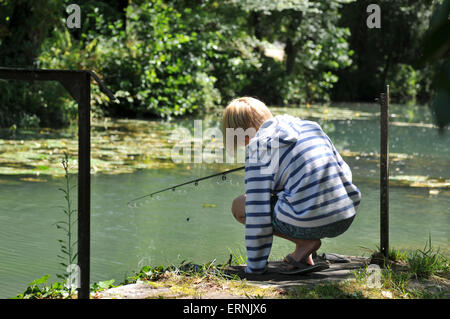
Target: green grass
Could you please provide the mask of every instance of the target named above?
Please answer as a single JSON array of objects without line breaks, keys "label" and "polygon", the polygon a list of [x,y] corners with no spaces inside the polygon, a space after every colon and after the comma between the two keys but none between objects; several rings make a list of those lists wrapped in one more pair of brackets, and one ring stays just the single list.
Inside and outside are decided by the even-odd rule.
[{"label": "green grass", "polygon": [[215,265],[215,258],[213,261],[203,264],[196,264],[184,261],[179,264],[181,265],[171,265],[167,267],[159,265],[154,267],[148,266],[144,266],[133,276],[128,277],[123,284],[135,283],[137,280],[152,281],[157,281],[167,273],[171,273],[175,275],[182,276],[202,277],[226,279],[240,279],[235,275],[230,275],[225,273],[225,268],[228,264],[219,264]]},{"label": "green grass", "polygon": [[417,250],[409,254],[406,259],[410,272],[418,278],[429,278],[432,276],[441,276],[447,278],[449,277],[450,268],[449,265],[449,260],[447,257],[440,253],[439,248],[437,249],[433,248],[431,242],[431,237],[429,237],[429,241],[425,245],[424,250]]},{"label": "green grass", "polygon": [[231,257],[232,257],[232,265],[241,265],[246,264],[246,251],[243,250],[239,248],[233,250],[229,249]]},{"label": "green grass", "polygon": [[[409,270],[395,270],[389,266],[379,270],[378,281],[373,281],[374,272],[369,271],[368,265],[357,270],[353,273],[355,281],[357,284],[355,290],[365,291],[364,295],[370,298],[383,298],[390,294],[390,298],[401,299],[419,299],[442,298],[448,298],[449,289],[442,288],[437,288],[436,284],[440,279],[435,277],[428,281],[428,286],[424,280],[418,281],[414,273],[408,269]],[[450,287],[450,282],[446,281],[444,287]],[[440,280],[443,282],[446,280]],[[435,289],[429,289],[430,287]]]},{"label": "green grass", "polygon": [[[394,298],[448,298],[449,292],[449,288],[439,289],[428,289],[437,287],[436,283],[442,283],[442,287],[449,287],[449,259],[441,253],[439,249],[432,246],[431,238],[430,236],[423,249],[419,249],[412,251],[397,250],[393,248],[389,250],[388,260],[384,262],[385,267],[379,269],[378,274],[374,275],[374,271],[370,269],[366,266],[354,272],[354,278],[358,283],[370,286],[374,281],[375,276],[377,276],[377,289],[390,292]],[[381,254],[374,249],[372,256],[380,258]]]},{"label": "green grass", "polygon": [[393,248],[390,248],[388,254],[388,256],[389,260],[397,262],[398,261],[406,261],[407,259],[407,252],[405,251]]}]

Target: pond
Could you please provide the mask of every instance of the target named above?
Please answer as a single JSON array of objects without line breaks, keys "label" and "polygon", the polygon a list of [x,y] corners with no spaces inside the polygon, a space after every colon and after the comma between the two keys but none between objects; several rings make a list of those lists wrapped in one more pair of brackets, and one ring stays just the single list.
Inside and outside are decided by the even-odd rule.
[{"label": "pond", "polygon": [[[193,119],[185,119],[172,122],[106,119],[94,121],[92,132],[92,206],[91,282],[114,279],[119,283],[144,265],[159,265],[178,264],[185,260],[197,263],[212,261],[223,263],[229,259],[230,253],[245,255],[244,230],[242,225],[234,221],[229,209],[232,199],[244,192],[243,171],[230,174],[225,181],[219,177],[186,186],[138,201],[136,205],[127,206],[129,200],[156,190],[204,176],[236,167],[228,164],[174,164],[169,155],[174,143],[170,136],[175,129],[183,127],[193,133]],[[16,131],[2,130],[0,139],[0,298],[10,298],[23,291],[29,282],[50,273],[50,281],[56,281],[56,274],[64,272],[64,267],[58,264],[59,245],[57,241],[64,236],[54,223],[65,219],[60,206],[64,206],[63,193],[57,189],[63,186],[61,159],[65,150],[71,155],[72,172],[76,172],[76,128],[62,130]],[[391,113],[390,148],[390,246],[401,249],[422,249],[430,236],[434,247],[439,247],[444,254],[449,255],[450,193],[450,131],[441,136],[432,124],[428,109],[418,106],[393,105]],[[308,106],[300,108],[271,108],[277,114],[287,113],[319,122],[327,133],[352,169],[354,181],[362,193],[362,200],[355,222],[345,234],[336,238],[323,240],[321,251],[355,255],[368,255],[379,243],[379,125],[377,104],[338,104],[331,106]],[[293,244],[275,237],[271,259],[280,259],[293,249]],[[205,128],[218,126],[217,116],[209,116],[203,124]],[[75,174],[71,180],[76,183]]]}]

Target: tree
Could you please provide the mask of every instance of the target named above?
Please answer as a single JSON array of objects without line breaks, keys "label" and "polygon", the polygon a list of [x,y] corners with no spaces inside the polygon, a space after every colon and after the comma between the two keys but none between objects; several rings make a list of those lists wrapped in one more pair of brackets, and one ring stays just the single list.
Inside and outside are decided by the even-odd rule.
[{"label": "tree", "polygon": [[328,94],[333,85],[337,81],[336,70],[351,64],[350,56],[352,53],[348,48],[346,39],[349,35],[349,30],[337,26],[339,18],[339,10],[342,4],[352,1],[341,0],[327,1],[290,0],[276,1],[265,1],[247,0],[243,1],[231,0],[232,3],[249,13],[248,22],[250,33],[257,41],[255,46],[263,47],[268,43],[281,43],[284,47],[285,58],[282,62],[275,62],[266,57],[261,57],[261,66],[254,74],[252,78],[256,84],[245,88],[248,93],[264,97],[271,103],[294,104],[311,101],[327,101],[329,98]]},{"label": "tree", "polygon": [[433,81],[433,86],[436,92],[431,107],[435,116],[435,120],[441,131],[450,123],[450,34],[450,21],[448,17],[450,16],[450,0],[445,0],[442,4],[436,7],[430,21],[430,25],[423,42],[423,53],[419,61],[419,65],[427,64],[433,64],[438,70],[435,75]]},{"label": "tree", "polygon": [[[436,4],[436,0],[395,0],[359,0],[343,6],[341,19],[339,25],[350,29],[351,33],[349,40],[350,48],[354,52],[352,65],[337,72],[339,80],[333,91],[333,98],[339,100],[357,100],[373,102],[374,98],[378,93],[383,91],[386,84],[390,84],[391,97],[393,101],[403,103],[416,100],[423,102],[429,99],[429,81],[431,69],[419,68],[414,64],[420,53],[422,44],[432,11],[432,4]],[[367,14],[366,9],[371,4],[378,4],[381,9],[381,28],[370,29],[366,24]]]}]

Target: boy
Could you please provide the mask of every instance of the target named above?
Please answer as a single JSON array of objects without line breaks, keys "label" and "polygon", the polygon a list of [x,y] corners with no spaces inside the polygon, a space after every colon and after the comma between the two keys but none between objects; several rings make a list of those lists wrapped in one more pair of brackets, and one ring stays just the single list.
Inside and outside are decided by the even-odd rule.
[{"label": "boy", "polygon": [[245,179],[246,193],[233,201],[232,208],[233,217],[245,225],[245,234],[247,253],[247,273],[261,274],[265,272],[274,234],[296,243],[295,251],[287,256],[278,272],[287,274],[302,273],[315,270],[320,267],[314,264],[312,255],[321,245],[321,238],[338,236],[347,230],[354,218],[362,196],[357,188],[352,182],[352,175],[349,167],[342,159],[329,138],[317,123],[300,119],[287,115],[273,116],[267,107],[259,100],[247,96],[231,101],[224,111],[222,126],[224,133],[226,148],[230,149],[230,142],[234,146],[236,138],[230,139],[229,132],[240,128],[248,133],[242,140],[246,148]]}]

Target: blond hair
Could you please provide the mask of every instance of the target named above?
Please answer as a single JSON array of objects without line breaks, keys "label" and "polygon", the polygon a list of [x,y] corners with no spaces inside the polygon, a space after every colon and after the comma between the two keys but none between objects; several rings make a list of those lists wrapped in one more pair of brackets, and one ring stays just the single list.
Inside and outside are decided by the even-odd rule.
[{"label": "blond hair", "polygon": [[[232,100],[225,109],[223,113],[222,125],[223,141],[227,149],[232,145],[227,145],[226,137],[227,135],[226,131],[228,128],[235,129],[241,129],[248,133],[252,128],[256,134],[256,132],[264,122],[273,117],[273,115],[264,103],[257,99],[250,97],[241,97]],[[236,148],[237,144],[235,135],[235,141],[228,141]],[[254,136],[248,136],[251,138]]]},{"label": "blond hair", "polygon": [[225,133],[226,128],[241,128],[245,130],[249,128],[255,128],[257,131],[261,125],[267,120],[273,117],[273,115],[264,103],[252,97],[241,97],[232,100],[227,106],[223,112],[222,127],[222,131]]}]

